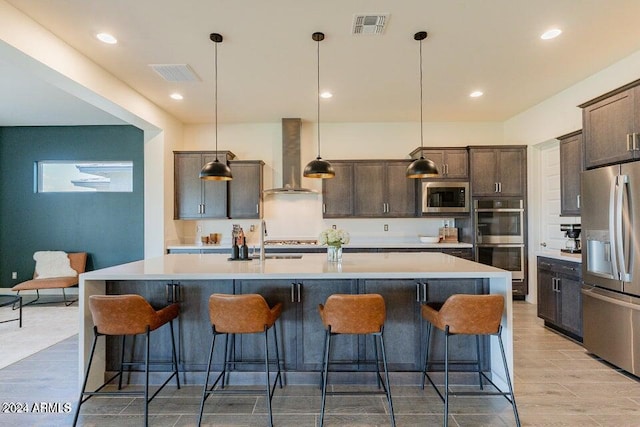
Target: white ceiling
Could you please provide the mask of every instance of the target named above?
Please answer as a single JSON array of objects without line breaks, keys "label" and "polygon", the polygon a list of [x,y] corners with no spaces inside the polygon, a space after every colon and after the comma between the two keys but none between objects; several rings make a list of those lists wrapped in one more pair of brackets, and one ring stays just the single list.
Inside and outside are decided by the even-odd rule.
[{"label": "white ceiling", "polygon": [[[322,121],[419,121],[418,43],[412,39],[415,31],[426,30],[430,35],[423,43],[425,121],[504,121],[640,49],[639,0],[332,0],[314,1],[288,0],[191,0],[184,2],[172,0],[6,0],[99,65],[185,123],[213,122],[213,46],[208,33],[219,32],[226,38],[218,47],[219,122],[275,122],[286,116],[316,121],[316,45],[310,34],[321,30],[327,37],[321,44],[321,88],[334,91],[334,98],[322,101]],[[0,125],[21,124],[74,124],[120,122],[58,89],[13,69],[0,58],[0,88],[3,94],[0,106]],[[389,13],[388,26],[382,36],[350,34],[354,13]],[[168,83],[157,75],[147,64],[189,64],[203,81],[188,83]],[[99,31],[110,32],[119,39],[118,45],[104,45],[93,37]],[[564,33],[555,40],[541,41],[538,35],[552,27],[560,27]],[[472,100],[467,94],[479,88],[485,96]],[[185,100],[175,101],[168,97],[171,92],[182,92]]]}]

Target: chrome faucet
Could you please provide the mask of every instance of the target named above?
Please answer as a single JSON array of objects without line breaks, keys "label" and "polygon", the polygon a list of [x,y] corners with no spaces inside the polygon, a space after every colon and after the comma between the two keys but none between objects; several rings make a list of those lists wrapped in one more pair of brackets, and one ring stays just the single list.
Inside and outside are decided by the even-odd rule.
[{"label": "chrome faucet", "polygon": [[265,246],[264,244],[265,238],[268,234],[265,220],[261,220],[260,241],[260,261],[264,261],[265,259]]}]

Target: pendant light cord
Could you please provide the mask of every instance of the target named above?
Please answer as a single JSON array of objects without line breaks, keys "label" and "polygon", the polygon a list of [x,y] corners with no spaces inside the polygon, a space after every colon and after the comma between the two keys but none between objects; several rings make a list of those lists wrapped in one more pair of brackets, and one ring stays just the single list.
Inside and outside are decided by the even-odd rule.
[{"label": "pendant light cord", "polygon": [[425,158],[423,156],[423,81],[422,46],[422,40],[420,40],[419,45],[419,52],[420,62],[419,66],[420,74],[420,127],[421,149],[421,158]]},{"label": "pendant light cord", "polygon": [[318,152],[317,159],[321,159],[320,152],[320,95],[320,51],[319,47],[320,43],[320,40],[317,40],[317,138]]},{"label": "pendant light cord", "polygon": [[217,84],[218,78],[218,60],[217,47],[218,43],[216,41],[214,44],[214,70],[215,74],[214,85],[215,90],[214,99],[214,112],[215,116],[214,121],[215,137],[214,135],[215,141],[215,148],[216,152],[215,161],[218,162],[218,101],[218,88]]}]

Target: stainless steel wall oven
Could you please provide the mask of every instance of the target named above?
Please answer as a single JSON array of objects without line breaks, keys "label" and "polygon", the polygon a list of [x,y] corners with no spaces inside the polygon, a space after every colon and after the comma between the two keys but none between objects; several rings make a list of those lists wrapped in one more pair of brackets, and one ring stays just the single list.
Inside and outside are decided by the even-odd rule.
[{"label": "stainless steel wall oven", "polygon": [[525,261],[524,238],[525,229],[524,222],[524,204],[522,199],[508,199],[506,200],[474,200],[474,217],[476,244],[476,261],[485,264],[506,270],[511,271],[513,281],[525,281]]}]

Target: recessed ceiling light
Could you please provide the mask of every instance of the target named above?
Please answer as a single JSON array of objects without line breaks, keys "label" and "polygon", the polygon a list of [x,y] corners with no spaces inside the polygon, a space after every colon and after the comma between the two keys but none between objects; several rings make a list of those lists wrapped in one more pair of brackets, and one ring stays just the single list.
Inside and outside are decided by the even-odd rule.
[{"label": "recessed ceiling light", "polygon": [[469,94],[470,97],[475,98],[483,96],[483,92],[481,91],[474,91]]},{"label": "recessed ceiling light", "polygon": [[320,97],[323,98],[327,99],[332,97],[334,95],[330,92],[326,91],[320,94]]},{"label": "recessed ceiling light", "polygon": [[177,93],[173,93],[169,96],[173,99],[176,100],[183,100],[183,96],[181,94]]},{"label": "recessed ceiling light", "polygon": [[112,35],[108,33],[98,33],[96,36],[99,40],[105,43],[110,44],[115,44],[117,43],[117,39]]},{"label": "recessed ceiling light", "polygon": [[540,37],[541,39],[546,40],[552,39],[557,37],[558,36],[562,33],[562,30],[556,28],[545,31]]}]

